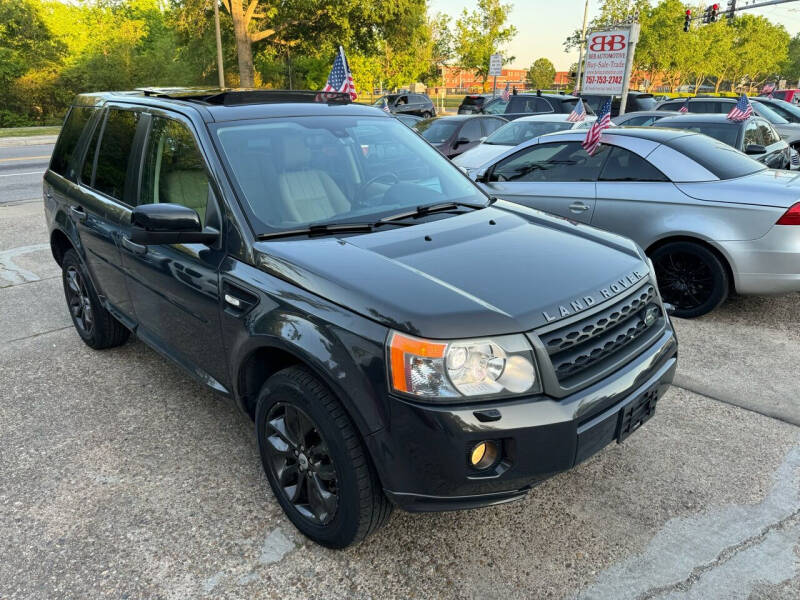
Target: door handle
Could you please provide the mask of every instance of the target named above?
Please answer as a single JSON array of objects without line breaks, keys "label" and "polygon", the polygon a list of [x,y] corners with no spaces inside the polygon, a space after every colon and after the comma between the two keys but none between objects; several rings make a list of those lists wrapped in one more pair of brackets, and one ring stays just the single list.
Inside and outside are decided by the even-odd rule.
[{"label": "door handle", "polygon": [[80,206],[76,205],[70,207],[70,213],[74,219],[80,222],[85,222],[88,216],[84,208]]},{"label": "door handle", "polygon": [[141,245],[131,241],[127,236],[122,236],[121,241],[123,247],[130,252],[137,255],[143,255],[147,253],[147,248],[145,245]]},{"label": "door handle", "polygon": [[569,207],[570,211],[574,213],[581,213],[587,211],[590,207],[582,202],[578,201],[573,203]]}]

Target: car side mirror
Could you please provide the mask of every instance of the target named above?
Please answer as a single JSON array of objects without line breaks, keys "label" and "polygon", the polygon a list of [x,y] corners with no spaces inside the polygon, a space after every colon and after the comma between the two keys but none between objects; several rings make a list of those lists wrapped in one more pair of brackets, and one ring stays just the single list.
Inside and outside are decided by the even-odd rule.
[{"label": "car side mirror", "polygon": [[490,169],[483,168],[481,169],[476,169],[469,172],[469,178],[478,183],[488,183],[489,173]]},{"label": "car side mirror", "polygon": [[458,146],[469,143],[472,141],[464,137],[460,137],[455,141],[454,146]]},{"label": "car side mirror", "polygon": [[149,204],[138,206],[133,210],[131,219],[132,227],[130,238],[132,242],[145,245],[191,243],[200,243],[211,244],[219,238],[219,231],[209,227],[204,229],[199,214],[195,210],[185,206],[176,204],[162,203],[164,204]]},{"label": "car side mirror", "polygon": [[749,155],[754,155],[763,154],[767,151],[764,145],[756,144],[748,144],[745,148],[745,153]]}]

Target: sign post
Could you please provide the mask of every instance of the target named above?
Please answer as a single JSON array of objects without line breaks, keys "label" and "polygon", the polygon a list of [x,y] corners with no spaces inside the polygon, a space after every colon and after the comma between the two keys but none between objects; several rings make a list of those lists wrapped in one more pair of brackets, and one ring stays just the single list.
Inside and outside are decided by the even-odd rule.
[{"label": "sign post", "polygon": [[629,26],[617,28],[612,30],[592,32],[588,35],[583,84],[581,88],[582,93],[610,96],[621,96],[620,114],[624,113],[632,67],[635,45],[638,40],[639,30],[639,23],[634,23]]},{"label": "sign post", "polygon": [[502,73],[502,54],[491,54],[490,59],[488,75],[494,77],[493,86],[493,99],[496,95],[496,90],[497,76],[500,76]]}]

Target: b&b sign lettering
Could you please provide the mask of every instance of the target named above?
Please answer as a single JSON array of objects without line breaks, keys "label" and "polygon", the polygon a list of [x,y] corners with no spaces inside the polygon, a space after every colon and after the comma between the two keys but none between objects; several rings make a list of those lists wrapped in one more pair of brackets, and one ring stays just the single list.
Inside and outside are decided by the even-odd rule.
[{"label": "b&b sign lettering", "polygon": [[626,61],[628,49],[629,30],[614,30],[594,32],[587,36],[586,56],[582,92],[589,94],[618,95],[622,93]]}]

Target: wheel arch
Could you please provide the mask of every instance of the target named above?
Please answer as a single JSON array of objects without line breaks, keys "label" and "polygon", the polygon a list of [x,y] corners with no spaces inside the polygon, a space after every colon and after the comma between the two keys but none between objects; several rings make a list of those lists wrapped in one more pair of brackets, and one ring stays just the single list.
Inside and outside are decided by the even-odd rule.
[{"label": "wheel arch", "polygon": [[684,242],[693,243],[703,247],[710,251],[718,258],[725,269],[728,277],[730,292],[735,292],[735,276],[729,260],[725,253],[711,242],[703,238],[689,235],[673,235],[657,240],[644,250],[648,258],[658,249],[670,243],[677,242]]},{"label": "wheel arch", "polygon": [[77,250],[73,243],[66,234],[60,229],[54,229],[50,236],[50,242],[51,252],[55,261],[60,266],[62,265],[64,254],[70,250]]}]

